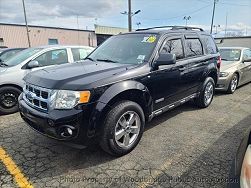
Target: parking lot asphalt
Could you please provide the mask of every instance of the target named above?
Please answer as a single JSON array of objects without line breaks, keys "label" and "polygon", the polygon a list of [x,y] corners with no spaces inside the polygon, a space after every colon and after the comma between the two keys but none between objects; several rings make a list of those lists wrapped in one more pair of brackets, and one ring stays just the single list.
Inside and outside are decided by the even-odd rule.
[{"label": "parking lot asphalt", "polygon": [[[238,146],[245,131],[251,128],[251,83],[240,88],[232,95],[216,94],[213,102],[210,107],[203,109],[199,109],[190,103],[185,104],[154,119],[147,125],[140,144],[128,155],[118,158],[112,157],[104,152],[96,145],[86,149],[78,149],[67,146],[61,143],[40,135],[29,128],[20,117],[18,113],[5,116],[0,116],[0,146],[15,163],[22,173],[25,178],[35,187],[143,187],[225,187],[232,161],[236,153]],[[15,177],[6,166],[4,162],[0,160],[0,187],[18,187]]]}]

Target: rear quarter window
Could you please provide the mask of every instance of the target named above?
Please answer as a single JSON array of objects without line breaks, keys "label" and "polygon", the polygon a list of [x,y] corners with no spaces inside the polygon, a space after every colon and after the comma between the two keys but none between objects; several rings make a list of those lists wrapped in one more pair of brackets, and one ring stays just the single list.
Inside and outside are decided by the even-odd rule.
[{"label": "rear quarter window", "polygon": [[207,35],[202,35],[201,38],[204,45],[206,55],[207,54],[215,54],[219,51],[218,50],[215,43],[213,38],[211,36]]}]

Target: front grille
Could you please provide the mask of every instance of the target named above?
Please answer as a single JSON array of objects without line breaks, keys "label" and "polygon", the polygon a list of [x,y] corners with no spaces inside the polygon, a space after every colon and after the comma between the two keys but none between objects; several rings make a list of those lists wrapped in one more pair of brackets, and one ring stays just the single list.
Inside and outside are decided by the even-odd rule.
[{"label": "front grille", "polygon": [[35,108],[40,110],[45,111],[47,112],[49,108],[49,99],[51,91],[51,90],[44,88],[36,86],[29,84],[25,84],[24,89],[24,99],[26,102],[26,103]]}]

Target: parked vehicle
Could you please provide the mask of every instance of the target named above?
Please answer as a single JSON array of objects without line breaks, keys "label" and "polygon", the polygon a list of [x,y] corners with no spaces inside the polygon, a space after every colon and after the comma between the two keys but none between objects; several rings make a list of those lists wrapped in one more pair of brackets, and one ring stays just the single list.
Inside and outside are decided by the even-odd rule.
[{"label": "parked vehicle", "polygon": [[2,48],[4,49],[0,49],[0,63],[6,61],[15,55],[19,52],[25,49],[26,48]]},{"label": "parked vehicle", "polygon": [[228,184],[228,188],[250,188],[251,184],[251,132],[250,130],[245,133],[244,138],[243,138],[239,147],[236,155],[232,165],[230,174],[229,179],[230,180]]},{"label": "parked vehicle", "polygon": [[238,87],[249,82],[251,82],[251,49],[247,48],[239,47],[221,47],[223,48],[219,48],[222,60],[222,64],[220,72],[220,77],[217,84],[216,89],[218,90],[225,91],[230,94],[234,93],[237,88]]},{"label": "parked vehicle", "polygon": [[40,133],[59,140],[81,144],[87,146],[92,144],[96,139],[106,152],[118,156],[126,154],[135,148],[139,142],[144,130],[145,122],[162,113],[193,99],[199,107],[206,108],[211,104],[214,95],[215,83],[217,83],[220,64],[220,57],[216,46],[212,37],[199,28],[181,27],[174,27],[151,28],[125,34],[119,34],[108,39],[87,57],[85,61],[71,66],[65,65],[55,68],[45,68],[27,75],[24,79],[25,83],[24,91],[19,98],[19,107],[21,116],[28,125]]},{"label": "parked vehicle", "polygon": [[80,46],[46,46],[42,47],[36,47],[27,49],[21,52],[7,61],[0,63],[0,114],[6,114],[13,113],[18,111],[18,97],[21,92],[24,85],[23,77],[27,74],[35,70],[41,69],[46,66],[53,66],[62,64],[67,63],[73,63],[74,61],[78,61],[85,58],[93,49],[92,47]]}]

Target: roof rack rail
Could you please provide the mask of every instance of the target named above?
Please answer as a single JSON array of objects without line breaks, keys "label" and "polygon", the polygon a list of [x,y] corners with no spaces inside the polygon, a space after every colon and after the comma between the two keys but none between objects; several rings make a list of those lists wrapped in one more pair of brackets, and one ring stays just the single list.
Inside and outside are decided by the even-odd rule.
[{"label": "roof rack rail", "polygon": [[137,29],[136,31],[141,31],[153,29],[169,28],[172,30],[177,30],[181,29],[186,30],[195,30],[204,31],[202,28],[196,27],[179,26],[156,26],[158,27],[153,27],[141,29]]}]

